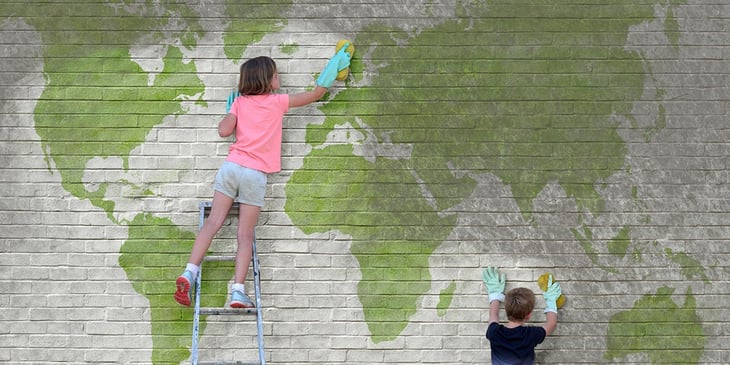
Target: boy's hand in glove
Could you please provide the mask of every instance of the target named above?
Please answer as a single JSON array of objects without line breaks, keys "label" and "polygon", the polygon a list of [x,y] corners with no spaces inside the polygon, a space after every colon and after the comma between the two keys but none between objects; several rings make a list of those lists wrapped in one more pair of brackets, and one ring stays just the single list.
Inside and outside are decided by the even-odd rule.
[{"label": "boy's hand in glove", "polygon": [[500,272],[496,267],[489,267],[483,270],[482,276],[489,295],[489,300],[490,304],[493,300],[497,300],[503,303],[505,296],[504,297],[505,280],[505,274]]},{"label": "boy's hand in glove", "polygon": [[550,274],[548,281],[547,289],[543,293],[544,298],[546,303],[546,307],[545,312],[552,312],[557,313],[558,309],[557,302],[562,293],[561,288],[559,283],[553,282],[553,278]]}]

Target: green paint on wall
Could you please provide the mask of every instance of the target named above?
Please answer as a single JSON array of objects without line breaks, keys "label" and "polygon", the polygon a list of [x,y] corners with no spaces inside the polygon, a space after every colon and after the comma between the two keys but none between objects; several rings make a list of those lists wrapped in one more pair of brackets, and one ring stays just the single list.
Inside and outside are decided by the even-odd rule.
[{"label": "green paint on wall", "polygon": [[[352,64],[353,80],[362,80],[365,64],[360,57],[366,54],[377,68],[368,87],[344,90],[321,109],[328,117],[322,126],[309,126],[306,140],[316,147],[287,185],[287,212],[305,233],[339,230],[353,236],[352,250],[364,274],[357,290],[375,343],[396,338],[417,309],[418,298],[430,288],[429,255],[452,231],[457,220],[448,210],[465,201],[477,184],[467,174],[492,173],[509,185],[523,215],[529,219],[534,198],[548,182],[557,181],[581,208],[600,214],[604,203],[593,187],[621,167],[626,149],[609,116],[627,115],[642,92],[645,73],[640,56],[623,48],[629,26],[652,18],[654,4],[623,0],[586,8],[583,1],[566,1],[561,7],[541,1],[508,1],[483,7],[466,2],[457,5],[461,17],[413,35],[378,25],[363,30],[355,40],[359,50]],[[194,66],[176,46],[166,45],[161,73],[152,77],[130,58],[130,47],[138,43],[158,45],[176,39],[185,49],[194,47],[202,29],[193,10],[179,1],[135,3],[124,1],[81,1],[70,3],[0,3],[0,16],[23,18],[41,34],[47,84],[34,112],[36,125],[49,166],[60,171],[63,187],[79,199],[88,199],[113,219],[114,202],[104,199],[110,181],[86,186],[82,180],[87,162],[94,158],[119,156],[127,169],[129,152],[143,143],[150,130],[168,116],[186,113],[178,98],[196,98],[204,89]],[[135,289],[150,300],[155,363],[178,362],[188,356],[190,313],[171,302],[172,285],[190,250],[192,235],[178,230],[169,221],[142,214],[129,223],[130,234],[119,260]],[[251,43],[261,40],[266,33],[284,28],[290,0],[267,5],[229,1],[227,11],[231,18],[224,36],[226,57],[237,61]],[[377,143],[412,146],[408,156],[379,155],[372,161],[355,155],[351,145],[324,145],[334,125],[360,120],[360,132],[370,132]],[[233,269],[210,266],[211,300],[225,300],[224,284]],[[685,253],[667,253],[687,277],[706,276]],[[678,44],[679,27],[673,12],[679,1],[672,1],[664,25],[671,43]],[[573,230],[592,261],[597,263],[598,252],[585,225],[582,233]],[[173,21],[185,21],[185,27],[168,32],[159,30]],[[658,128],[664,127],[664,109],[660,109]]]},{"label": "green paint on wall", "polygon": [[287,24],[286,13],[292,5],[292,0],[270,0],[263,2],[259,0],[226,0],[226,13],[229,17],[226,29],[223,34],[224,46],[224,51],[227,58],[235,62],[239,62],[248,46],[260,41],[267,34],[275,32],[281,29]]},{"label": "green paint on wall", "polygon": [[[179,230],[168,220],[141,213],[131,221],[118,222],[114,216],[115,203],[104,196],[111,184],[127,185],[133,197],[153,194],[148,188],[136,186],[125,180],[96,182],[85,184],[83,180],[87,163],[94,158],[120,157],[123,161],[123,168],[128,169],[129,153],[144,142],[149,132],[167,117],[187,113],[182,101],[205,106],[206,102],[198,98],[205,90],[194,63],[184,57],[183,50],[194,48],[202,35],[202,27],[193,8],[184,2],[169,0],[150,2],[80,0],[72,2],[0,2],[1,19],[18,18],[33,26],[42,38],[43,72],[47,82],[34,111],[35,125],[49,168],[59,171],[63,188],[77,198],[85,199],[106,212],[109,218],[119,224],[129,224],[129,238],[122,247],[119,261],[136,291],[150,300],[153,349],[153,364],[178,363],[188,357],[192,326],[190,309],[181,307],[172,300],[175,279],[181,272],[190,251],[193,235]],[[221,306],[225,301],[228,280],[234,272],[230,263],[207,264],[203,274],[205,296],[203,300],[213,306]],[[161,68],[150,73],[131,58],[132,49],[136,47],[162,47]],[[273,27],[268,25],[262,29],[246,28],[252,31],[266,32]],[[258,16],[248,9],[247,16]],[[240,42],[235,36],[228,39]]]},{"label": "green paint on wall", "polygon": [[577,239],[583,250],[594,265],[599,265],[598,258],[598,253],[597,249],[593,246],[592,232],[589,227],[584,224],[582,226],[582,230],[575,229],[571,229],[573,236]]},{"label": "green paint on wall", "polygon": [[675,11],[677,6],[685,3],[685,0],[671,0],[667,8],[667,12],[664,21],[664,30],[671,44],[675,49],[678,48],[681,31],[680,27],[675,15]]},{"label": "green paint on wall", "polygon": [[695,259],[683,252],[674,252],[669,248],[665,248],[665,252],[668,258],[673,262],[680,265],[682,274],[689,280],[693,280],[697,277],[701,278],[705,284],[709,284],[710,281],[705,272],[705,269],[698,260]]},{"label": "green paint on wall", "polygon": [[439,298],[439,302],[436,307],[438,316],[443,317],[446,313],[447,309],[450,307],[456,287],[456,282],[452,281],[449,286],[440,292]]},{"label": "green paint on wall", "polygon": [[298,49],[299,47],[299,45],[298,45],[294,43],[290,44],[285,44],[280,46],[281,51],[285,54],[290,55],[294,54]]},{"label": "green paint on wall", "polygon": [[[415,314],[418,298],[430,288],[429,258],[434,249],[444,240],[455,223],[455,215],[440,216],[427,205],[413,176],[403,169],[401,161],[387,160],[377,164],[372,164],[352,154],[351,146],[341,146],[315,151],[304,161],[304,167],[296,173],[297,181],[287,185],[287,211],[292,219],[308,234],[324,230],[338,230],[354,235],[351,250],[357,259],[362,271],[362,278],[358,285],[358,294],[363,306],[364,314],[374,342],[380,342],[394,339],[408,324],[408,318]],[[368,181],[380,181],[388,185],[386,192],[392,200],[382,200],[384,185],[364,183]]]},{"label": "green paint on wall", "polygon": [[630,227],[626,226],[619,231],[615,237],[608,242],[608,252],[613,255],[622,258],[626,256],[631,240],[629,236],[630,232]]},{"label": "green paint on wall", "polygon": [[[40,32],[44,46],[42,51],[45,77],[47,83],[34,111],[35,126],[50,168],[54,167],[59,171],[63,188],[80,199],[89,199],[91,203],[107,212],[109,218],[113,220],[114,202],[104,198],[109,182],[87,185],[82,182],[86,165],[91,159],[118,156],[124,160],[124,169],[128,167],[128,153],[144,142],[147,135],[154,126],[162,123],[165,116],[185,113],[178,98],[193,98],[204,91],[202,81],[197,77],[195,64],[184,59],[182,52],[176,47],[167,45],[163,61],[164,67],[151,84],[149,74],[130,58],[130,47],[141,42],[165,43],[162,34],[156,32],[174,17],[192,14],[186,6],[177,2],[166,4],[166,11],[163,16],[156,16],[151,9],[144,7],[135,8],[139,13],[131,14],[117,3],[101,4],[97,1],[78,1],[69,3],[6,4],[0,6],[0,14],[22,18]],[[186,18],[189,26],[174,31],[174,36],[182,40],[185,45],[192,46],[191,40],[199,36],[200,27],[194,18]],[[74,14],[66,16],[49,16],[49,14]]]},{"label": "green paint on wall", "polygon": [[[119,264],[124,270],[134,289],[149,300],[153,346],[152,360],[154,364],[177,364],[190,356],[189,346],[192,340],[192,309],[183,307],[175,302],[172,294],[175,289],[175,280],[183,271],[195,238],[193,233],[180,230],[168,219],[155,217],[149,214],[138,214],[128,225],[129,229],[128,238],[122,246],[120,251]],[[210,262],[203,267],[201,306],[223,306],[227,299],[228,283],[233,274],[233,264],[229,262]],[[201,320],[200,333],[204,332],[206,322]]]},{"label": "green paint on wall", "polygon": [[[386,269],[410,275],[425,269],[428,254],[453,230],[455,219],[446,212],[465,201],[477,184],[469,174],[492,173],[510,187],[524,218],[531,220],[532,201],[549,182],[558,182],[579,207],[595,214],[602,214],[604,202],[594,187],[623,168],[627,149],[612,120],[612,115],[629,117],[635,101],[641,98],[646,77],[642,56],[624,46],[631,26],[654,18],[654,4],[623,0],[587,7],[583,1],[567,1],[558,6],[541,1],[464,2],[457,5],[459,17],[414,35],[378,24],[362,29],[354,41],[359,50],[350,67],[355,80],[362,80],[366,64],[361,57],[366,54],[370,65],[368,86],[344,89],[321,108],[327,117],[322,125],[308,125],[306,141],[314,147],[300,170],[294,172],[286,187],[287,201],[285,208],[294,223],[306,233],[338,230],[353,237],[352,251],[360,263],[364,278],[358,291],[374,342],[395,338],[416,309],[418,297],[430,287],[428,283],[420,283],[385,275]],[[332,130],[349,123],[368,138],[369,145],[407,146],[408,155],[390,155],[372,146],[373,156],[357,157],[351,144],[329,143]],[[593,262],[599,262],[592,240],[574,230]],[[406,264],[406,257],[390,258],[391,252],[409,242],[412,250],[397,254],[417,258]]]},{"label": "green paint on wall", "polygon": [[600,268],[609,272],[617,273],[619,271],[612,267],[607,266],[599,261],[599,249],[595,246],[593,238],[593,233],[590,228],[584,223],[583,223],[580,230],[572,227],[570,230],[592,263]]},{"label": "green paint on wall", "polygon": [[609,361],[621,358],[633,354],[646,354],[651,364],[697,364],[703,353],[706,340],[702,329],[701,320],[696,312],[696,302],[690,288],[686,291],[684,305],[680,308],[672,299],[673,288],[663,287],[658,289],[656,295],[647,295],[637,301],[631,310],[615,314],[610,318],[607,336],[607,351],[604,356]]},{"label": "green paint on wall", "polygon": [[[639,217],[639,221],[644,224],[648,224],[651,220],[650,214],[646,214],[648,209],[645,202],[639,198],[638,190],[638,186],[631,186],[631,197],[633,202],[640,210],[641,215]],[[630,175],[631,173],[630,169],[626,172]]]}]

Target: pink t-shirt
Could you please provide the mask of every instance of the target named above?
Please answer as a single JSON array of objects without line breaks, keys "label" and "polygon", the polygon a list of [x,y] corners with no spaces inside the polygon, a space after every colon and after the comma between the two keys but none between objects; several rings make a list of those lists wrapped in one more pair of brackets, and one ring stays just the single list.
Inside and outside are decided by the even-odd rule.
[{"label": "pink t-shirt", "polygon": [[236,140],[229,148],[229,154],[226,160],[253,169],[268,173],[273,173],[281,170],[281,151],[283,115],[289,110],[289,94],[267,94],[265,95],[250,95],[240,96],[235,99],[230,110],[237,118],[235,134]]}]

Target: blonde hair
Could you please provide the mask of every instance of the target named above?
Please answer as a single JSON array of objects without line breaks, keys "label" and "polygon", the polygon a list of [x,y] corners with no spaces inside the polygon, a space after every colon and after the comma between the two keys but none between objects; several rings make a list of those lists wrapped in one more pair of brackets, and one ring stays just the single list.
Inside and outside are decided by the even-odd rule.
[{"label": "blonde hair", "polygon": [[535,296],[532,290],[527,288],[519,287],[510,290],[505,295],[505,300],[504,304],[506,313],[509,320],[514,321],[524,321],[534,308],[535,302]]},{"label": "blonde hair", "polygon": [[238,90],[241,95],[258,95],[267,94],[273,92],[272,84],[273,78],[277,70],[275,61],[269,57],[265,56],[260,56],[248,60],[241,65],[240,72],[240,76],[238,86]]}]

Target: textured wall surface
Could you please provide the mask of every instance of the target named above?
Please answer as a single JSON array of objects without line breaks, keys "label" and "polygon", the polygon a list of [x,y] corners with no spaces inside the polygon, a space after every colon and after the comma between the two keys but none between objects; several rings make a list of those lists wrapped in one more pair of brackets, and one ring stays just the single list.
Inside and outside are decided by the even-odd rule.
[{"label": "textured wall surface", "polygon": [[[266,359],[271,364],[483,364],[491,361],[485,333],[488,303],[481,277],[482,267],[497,266],[507,275],[507,288],[524,285],[539,293],[531,324],[542,323],[544,303],[535,280],[549,270],[561,283],[568,302],[560,311],[558,329],[536,349],[539,364],[729,364],[730,344],[727,304],[730,300],[730,200],[728,102],[730,98],[730,6],[718,1],[643,0],[367,1],[244,1],[2,0],[0,10],[0,362],[16,364],[67,363],[190,363],[192,313],[173,302],[174,281],[185,265],[199,222],[198,203],[212,199],[212,180],[232,140],[219,138],[216,129],[244,59],[265,54],[277,60],[283,92],[309,90],[340,39],[351,39],[357,48],[348,79],[337,83],[320,102],[291,110],[284,120],[283,171],[270,176],[266,202],[256,231],[260,256]],[[201,324],[201,360],[248,360],[257,358],[254,319],[210,317]],[[205,304],[224,305],[233,269],[230,263],[205,266]],[[234,217],[213,242],[212,251],[226,254],[236,249]]]}]

